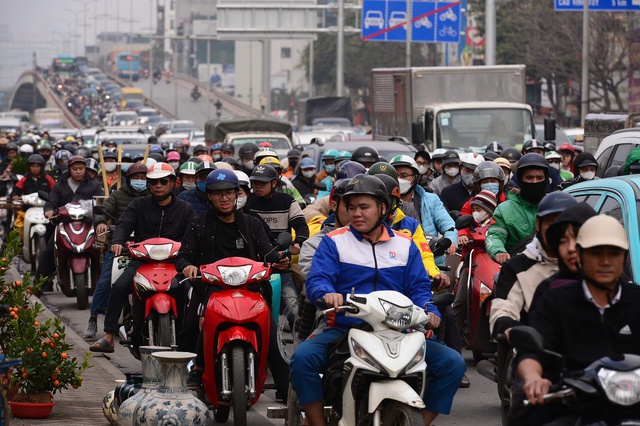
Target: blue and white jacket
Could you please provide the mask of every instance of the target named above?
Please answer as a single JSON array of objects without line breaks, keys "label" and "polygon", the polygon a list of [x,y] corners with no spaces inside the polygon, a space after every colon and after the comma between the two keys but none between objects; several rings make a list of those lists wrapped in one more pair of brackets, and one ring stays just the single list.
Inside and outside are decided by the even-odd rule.
[{"label": "blue and white jacket", "polygon": [[[385,224],[383,234],[378,243],[373,244],[350,226],[337,229],[324,236],[316,251],[306,283],[307,296],[312,302],[321,299],[328,293],[341,293],[345,295],[351,292],[353,286],[357,293],[367,293],[377,290],[393,290],[401,292],[412,300],[414,304],[423,308],[432,298],[431,283],[424,266],[419,250],[410,237],[392,230]],[[334,325],[345,327],[362,320],[345,317],[343,312],[336,316]],[[436,306],[427,305],[428,311],[440,316]]]}]

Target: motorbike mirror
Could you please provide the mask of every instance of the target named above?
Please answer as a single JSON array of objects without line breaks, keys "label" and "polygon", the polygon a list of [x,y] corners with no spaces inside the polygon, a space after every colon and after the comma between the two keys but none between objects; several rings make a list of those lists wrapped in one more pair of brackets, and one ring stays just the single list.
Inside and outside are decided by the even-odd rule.
[{"label": "motorbike mirror", "polygon": [[278,235],[277,240],[278,248],[282,250],[288,249],[290,245],[291,247],[292,241],[292,235],[287,232],[283,232]]},{"label": "motorbike mirror", "polygon": [[537,330],[529,326],[513,326],[509,333],[509,340],[512,345],[521,352],[536,353],[542,352],[544,348],[543,337]]},{"label": "motorbike mirror", "polygon": [[451,210],[453,211],[449,211],[449,213],[453,220],[455,221],[461,216],[461,212],[457,210]]},{"label": "motorbike mirror", "polygon": [[43,200],[48,202],[50,199],[49,193],[45,191],[39,190],[38,193],[38,197]]},{"label": "motorbike mirror", "polygon": [[446,251],[452,244],[451,240],[443,237],[444,238],[432,238],[429,243],[429,246],[434,256],[436,257],[444,255]]},{"label": "motorbike mirror", "polygon": [[473,216],[469,215],[465,215],[463,216],[459,216],[455,221],[455,225],[458,230],[464,229],[468,228],[473,225],[474,221]]},{"label": "motorbike mirror", "polygon": [[438,307],[443,307],[451,305],[454,301],[455,297],[452,293],[447,292],[443,292],[436,295],[432,298],[432,304]]}]

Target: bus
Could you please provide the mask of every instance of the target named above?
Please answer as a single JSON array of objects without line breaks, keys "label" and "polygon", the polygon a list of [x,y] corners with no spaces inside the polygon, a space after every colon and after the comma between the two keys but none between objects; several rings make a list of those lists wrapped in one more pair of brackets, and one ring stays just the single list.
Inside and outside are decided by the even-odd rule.
[{"label": "bus", "polygon": [[123,87],[121,91],[121,105],[123,109],[127,106],[127,102],[132,101],[139,101],[144,102],[143,95],[143,89],[136,87]]},{"label": "bus", "polygon": [[59,55],[54,57],[53,61],[52,66],[53,71],[58,72],[73,72],[77,71],[76,57],[71,55]]},{"label": "bus", "polygon": [[121,52],[116,57],[116,61],[117,73],[118,77],[125,79],[133,79],[133,81],[137,81],[139,77],[140,71],[140,55],[128,52]]}]

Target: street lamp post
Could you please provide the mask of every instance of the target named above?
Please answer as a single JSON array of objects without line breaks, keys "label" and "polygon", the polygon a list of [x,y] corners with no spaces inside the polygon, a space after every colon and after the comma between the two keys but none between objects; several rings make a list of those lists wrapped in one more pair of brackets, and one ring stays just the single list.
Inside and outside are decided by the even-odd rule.
[{"label": "street lamp post", "polygon": [[88,5],[92,3],[92,2],[96,2],[98,0],[90,0],[86,1],[78,0],[71,0],[78,3],[79,3],[83,6],[84,18],[84,54],[86,57],[87,37],[87,25],[88,27],[87,18],[87,13]]}]

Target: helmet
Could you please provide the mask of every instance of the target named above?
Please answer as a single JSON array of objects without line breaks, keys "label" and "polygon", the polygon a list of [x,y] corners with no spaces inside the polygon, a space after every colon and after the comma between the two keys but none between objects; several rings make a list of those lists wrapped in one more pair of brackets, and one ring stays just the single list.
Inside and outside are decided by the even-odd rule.
[{"label": "helmet", "polygon": [[214,162],[213,161],[212,157],[206,154],[201,154],[201,155],[196,156],[204,161]]},{"label": "helmet", "polygon": [[188,162],[192,162],[197,164],[195,165],[198,165],[202,163],[203,161],[201,158],[197,157],[192,157],[188,159]]},{"label": "helmet", "polygon": [[240,146],[238,150],[238,157],[242,158],[243,157],[251,156],[252,158],[259,151],[259,147],[254,143],[250,142],[247,142]]},{"label": "helmet", "polygon": [[157,145],[155,145],[150,147],[150,152],[157,152],[162,153],[163,151],[162,147]]},{"label": "helmet", "polygon": [[530,139],[524,143],[522,149],[522,153],[525,154],[529,151],[533,149],[539,149],[544,150],[544,143],[536,139]]},{"label": "helmet", "polygon": [[301,160],[299,164],[299,168],[302,169],[314,168],[315,169],[316,167],[312,159],[308,157],[306,157]]},{"label": "helmet", "polygon": [[453,150],[449,150],[444,153],[443,158],[443,163],[444,165],[451,164],[460,164],[460,157],[458,153]]},{"label": "helmet", "polygon": [[126,176],[129,178],[133,175],[137,173],[145,173],[145,175],[148,171],[148,167],[141,162],[138,162],[133,164],[127,169]]},{"label": "helmet", "polygon": [[571,153],[571,154],[575,154],[575,149],[571,144],[567,143],[562,143],[557,149],[558,152],[563,151],[567,151]]},{"label": "helmet", "polygon": [[500,165],[495,162],[491,161],[485,161],[477,165],[474,171],[473,176],[474,182],[480,182],[482,179],[491,178],[499,179],[502,184],[504,177],[504,173]]},{"label": "helmet", "polygon": [[581,226],[576,239],[576,244],[582,248],[590,248],[598,246],[612,246],[621,248],[625,250],[629,250],[629,244],[626,232],[624,228],[620,222],[611,216],[600,214],[590,218]]},{"label": "helmet", "polygon": [[593,166],[598,167],[598,163],[592,153],[584,152],[579,154],[575,157],[574,166],[577,170],[578,169],[589,166]]},{"label": "helmet", "polygon": [[[223,161],[217,161],[219,162],[214,162],[214,166],[215,164],[218,169],[234,170],[234,168],[229,162]],[[228,157],[226,158],[230,158],[232,157]]]},{"label": "helmet", "polygon": [[419,174],[418,165],[414,158],[407,155],[397,155],[390,160],[390,164],[395,168],[402,166],[406,167],[410,167],[416,173],[414,174]]},{"label": "helmet", "polygon": [[112,159],[117,160],[117,156],[116,153],[109,151],[105,151],[103,154],[103,159]]},{"label": "helmet", "polygon": [[165,159],[162,153],[160,152],[151,152],[148,156],[148,158],[152,158],[158,162],[165,162]]},{"label": "helmet", "polygon": [[75,140],[76,139],[72,136],[67,136],[65,139],[65,141],[70,142],[74,142]]},{"label": "helmet", "polygon": [[510,162],[506,158],[500,157],[499,157],[494,160],[492,160],[502,168],[503,167],[507,168],[511,170],[511,166]]},{"label": "helmet", "polygon": [[295,149],[290,149],[287,154],[287,158],[298,158],[301,156],[301,152],[299,150]]},{"label": "helmet", "polygon": [[502,152],[501,157],[505,158],[511,162],[514,162],[519,161],[522,156],[522,155],[517,149],[513,148],[507,148]]},{"label": "helmet", "polygon": [[346,193],[346,189],[350,180],[351,179],[340,179],[333,183],[334,184],[331,191],[330,195],[330,199],[333,200],[336,198],[339,198]]},{"label": "helmet", "polygon": [[149,167],[147,173],[146,177],[149,179],[158,179],[172,176],[175,180],[175,173],[172,167],[166,163],[162,162],[157,162]]},{"label": "helmet", "polygon": [[228,156],[221,160],[221,162],[226,163],[232,166],[233,169],[233,166],[238,167],[238,163],[236,159],[234,157]]},{"label": "helmet", "polygon": [[113,145],[111,146],[117,147],[117,145],[116,141],[112,140],[110,140],[106,142],[107,147],[108,146]]},{"label": "helmet", "polygon": [[352,158],[352,156],[351,152],[344,150],[342,151],[340,151],[338,155],[335,157],[335,161],[338,162],[345,161],[343,160],[348,160]]},{"label": "helmet", "polygon": [[545,141],[544,146],[545,151],[549,152],[550,151],[555,151],[556,149],[556,144],[553,142],[546,142]]},{"label": "helmet", "polygon": [[556,151],[550,151],[545,154],[545,159],[547,160],[554,159],[561,160],[561,155]]},{"label": "helmet", "polygon": [[177,148],[175,149],[179,148],[183,148],[185,147],[185,143],[182,141],[177,141],[179,142],[175,142],[174,146]]},{"label": "helmet", "polygon": [[383,203],[389,208],[390,207],[390,203],[387,189],[383,182],[375,176],[372,176],[363,174],[359,174],[352,178],[349,182],[346,189],[345,197],[348,197],[356,195],[369,195],[375,197]]},{"label": "helmet", "polygon": [[446,152],[447,151],[443,148],[436,148],[431,155],[431,160],[434,161],[442,161]]},{"label": "helmet", "polygon": [[220,150],[221,149],[221,145],[216,143],[211,146],[210,151]]},{"label": "helmet", "polygon": [[178,173],[181,174],[191,175],[195,175],[197,170],[198,164],[192,161],[188,161],[186,162],[180,166]]},{"label": "helmet", "polygon": [[41,155],[37,154],[33,154],[28,157],[27,162],[29,164],[39,164],[43,166],[44,166],[45,162],[44,158]]},{"label": "helmet", "polygon": [[543,218],[549,215],[560,213],[573,205],[577,204],[577,200],[567,192],[555,191],[544,196],[539,204],[536,217]]},{"label": "helmet", "polygon": [[494,142],[489,143],[485,149],[485,153],[488,152],[494,152],[498,154],[501,154],[503,151],[503,147],[496,141],[492,141]]},{"label": "helmet", "polygon": [[268,157],[278,158],[278,155],[276,151],[272,148],[261,148],[254,154],[254,159],[256,163],[260,163],[261,159]]},{"label": "helmet", "polygon": [[351,159],[353,161],[361,163],[374,163],[379,161],[379,154],[377,150],[373,147],[369,146],[363,146],[356,148],[352,154]]},{"label": "helmet", "polygon": [[148,137],[147,142],[149,144],[156,144],[158,140],[156,136],[154,135],[152,135]]},{"label": "helmet", "polygon": [[232,144],[228,143],[223,143],[220,147],[221,151],[226,152],[234,152],[234,149]]},{"label": "helmet", "polygon": [[234,172],[229,170],[223,169],[219,169],[213,171],[209,173],[206,179],[206,187],[207,191],[221,190],[228,189],[239,189],[239,182],[238,178]]},{"label": "helmet", "polygon": [[67,150],[58,150],[60,151],[56,152],[55,157],[56,160],[64,160],[69,158],[70,156],[71,158],[71,153]]},{"label": "helmet", "polygon": [[270,165],[276,169],[276,170],[280,169],[281,171],[282,167],[282,166],[280,162],[277,158],[271,157],[266,157],[261,160],[259,164],[263,165],[266,164]]},{"label": "helmet", "polygon": [[52,149],[51,145],[47,143],[43,143],[39,148],[40,151],[44,150],[48,150],[51,151]]},{"label": "helmet", "polygon": [[485,161],[484,157],[482,155],[474,153],[464,153],[460,159],[462,166],[467,168],[471,170],[475,170],[477,166],[481,163]]},{"label": "helmet", "polygon": [[24,145],[20,146],[19,151],[21,154],[33,154],[34,150],[32,146],[28,144],[22,144]]},{"label": "helmet", "polygon": [[336,156],[337,156],[341,153],[338,150],[334,149],[330,149],[323,152],[321,157],[323,161],[326,160],[334,160]]},{"label": "helmet", "polygon": [[348,179],[352,178],[357,175],[366,173],[365,167],[361,164],[357,162],[349,160],[346,160],[341,163],[338,168],[335,175],[336,180],[343,179]]},{"label": "helmet", "polygon": [[7,144],[6,148],[6,152],[7,151],[13,150],[18,151],[19,148],[17,144],[12,142],[12,143]]},{"label": "helmet", "polygon": [[160,145],[163,151],[166,151],[169,147],[170,146],[169,142],[165,142],[167,141],[163,142]]},{"label": "helmet", "polygon": [[260,142],[259,147],[273,148],[272,144],[271,143],[267,141],[262,141],[264,142]]},{"label": "helmet", "polygon": [[180,154],[174,151],[170,151],[172,152],[169,152],[166,158],[167,162],[170,161],[179,161],[181,157],[180,158]]},{"label": "helmet", "polygon": [[86,159],[85,160],[85,164],[87,169],[95,171],[96,173],[99,172],[100,168],[98,161],[97,161],[93,158],[88,158]]},{"label": "helmet", "polygon": [[212,171],[217,170],[217,166],[212,162],[208,161],[203,161],[199,166],[198,164],[195,175],[199,176],[203,174],[208,174]]},{"label": "helmet", "polygon": [[78,155],[79,155],[85,158],[91,157],[91,152],[89,148],[84,146],[76,149],[75,154]]},{"label": "helmet", "polygon": [[380,161],[372,165],[366,174],[379,176],[384,174],[389,176],[393,178],[397,184],[398,180],[398,176],[395,167],[388,163]]},{"label": "helmet", "polygon": [[236,176],[238,180],[239,186],[246,186],[251,187],[251,183],[249,178],[247,174],[241,171],[235,169],[234,173]]},{"label": "helmet", "polygon": [[386,174],[376,174],[375,176],[382,181],[386,188],[388,194],[390,198],[391,208],[395,208],[401,196],[399,185],[397,179],[393,179],[393,177]]},{"label": "helmet", "polygon": [[158,162],[155,159],[151,158],[147,158],[145,165],[149,168],[155,164]]},{"label": "helmet", "polygon": [[499,154],[495,152],[491,151],[488,151],[481,155],[484,157],[485,161],[492,161],[499,157]]},{"label": "helmet", "polygon": [[259,165],[254,168],[250,177],[250,181],[270,182],[274,180],[278,180],[278,174],[276,170],[272,166],[268,165]]},{"label": "helmet", "polygon": [[193,155],[195,156],[199,155],[196,153],[200,152],[205,153],[207,152],[205,146],[203,145],[195,145],[192,150]]},{"label": "helmet", "polygon": [[70,167],[74,164],[77,163],[81,163],[86,166],[85,161],[85,160],[83,157],[75,155],[69,157],[67,165]]},{"label": "helmet", "polygon": [[[539,154],[534,153],[530,153],[524,155],[518,162],[517,170],[519,175],[523,169],[528,168],[540,168],[545,170],[545,174],[548,174],[548,169],[549,167],[547,162],[543,156]],[[520,176],[517,177],[520,179]]]}]

